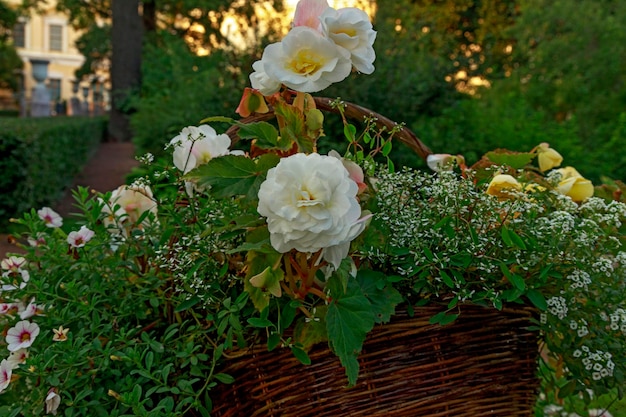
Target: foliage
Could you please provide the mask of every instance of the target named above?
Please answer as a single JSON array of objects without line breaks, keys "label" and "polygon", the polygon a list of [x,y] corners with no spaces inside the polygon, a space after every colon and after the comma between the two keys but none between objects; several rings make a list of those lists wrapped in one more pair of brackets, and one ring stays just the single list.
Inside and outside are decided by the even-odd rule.
[{"label": "foliage", "polygon": [[3,196],[0,206],[0,218],[5,225],[9,218],[35,206],[44,205],[56,201],[59,196],[71,183],[74,177],[80,170],[102,139],[106,125],[106,120],[102,118],[58,118],[43,119],[0,119],[0,166],[3,174],[0,178],[0,192]]},{"label": "foliage", "polygon": [[[135,132],[133,140],[139,154],[148,152],[158,155],[163,154],[163,145],[191,120],[199,121],[208,114],[223,114],[233,117],[238,98],[232,96],[231,91],[242,89],[245,82],[242,75],[228,70],[222,54],[218,53],[203,57],[192,55],[183,41],[174,36],[164,36],[156,46],[146,46],[143,70],[143,88],[140,96],[132,104],[137,107],[137,112],[131,116],[131,123]],[[189,73],[191,68],[195,68],[191,77]]]},{"label": "foliage", "polygon": [[[333,54],[333,59],[312,65],[307,54],[275,55],[290,62],[273,73],[265,56],[253,66],[259,90],[245,89],[237,111],[244,118],[238,119],[222,109],[201,122],[228,129],[229,137],[206,124],[178,129],[184,113],[196,111],[180,93],[220,83],[225,95],[208,103],[219,108],[239,82],[238,77],[211,79],[200,70],[183,90],[172,80],[197,59],[187,55],[183,45],[168,41],[170,56],[156,56],[168,77],[149,70],[145,93],[155,98],[135,119],[137,128],[157,127],[141,139],[144,150],[169,136],[172,158],[132,184],[91,198],[84,188],[75,194],[82,212],[75,227],[68,229],[57,215],[46,208],[26,213],[19,223],[29,230],[22,238],[25,255],[6,259],[2,265],[7,349],[16,352],[15,331],[28,325],[28,357],[10,356],[11,370],[20,378],[8,383],[6,413],[31,415],[59,407],[67,415],[209,415],[214,397],[211,391],[219,383],[233,383],[233,378],[219,370],[248,346],[263,345],[270,351],[289,349],[304,365],[312,362],[307,353],[313,343],[327,343],[346,369],[347,386],[356,384],[359,374],[358,354],[371,328],[389,322],[398,306],[409,309],[429,303],[441,309],[430,321],[441,326],[454,321],[468,303],[498,310],[505,304],[533,304],[539,313],[535,327],[547,349],[548,388],[562,397],[615,392],[622,397],[626,367],[626,307],[623,296],[626,284],[625,204],[592,196],[593,185],[570,167],[556,170],[563,158],[545,143],[530,142],[539,138],[554,138],[549,132],[539,136],[544,116],[513,95],[503,99],[505,109],[491,109],[495,114],[520,113],[499,134],[522,136],[526,152],[493,150],[468,168],[464,156],[432,155],[425,161],[436,173],[395,168],[391,155],[397,139],[416,145],[407,129],[371,115],[367,109],[339,100],[330,102],[312,96],[326,80],[346,79],[357,55],[369,56],[369,49],[345,51],[331,36],[352,32],[325,28],[297,41],[326,40],[323,53],[306,43],[316,57]],[[316,153],[326,136],[344,139],[343,155]],[[321,108],[338,114],[341,125],[329,135]],[[534,135],[518,134],[528,114]],[[553,131],[566,138],[574,127],[558,124]],[[366,39],[372,39],[367,17],[359,22]],[[477,125],[489,129],[488,117]]]},{"label": "foliage", "polygon": [[2,56],[2,60],[0,60],[0,89],[9,89],[15,91],[19,88],[19,82],[16,73],[23,67],[23,63],[10,40],[11,31],[16,23],[18,15],[12,8],[7,5],[5,1],[0,1],[0,56]]}]

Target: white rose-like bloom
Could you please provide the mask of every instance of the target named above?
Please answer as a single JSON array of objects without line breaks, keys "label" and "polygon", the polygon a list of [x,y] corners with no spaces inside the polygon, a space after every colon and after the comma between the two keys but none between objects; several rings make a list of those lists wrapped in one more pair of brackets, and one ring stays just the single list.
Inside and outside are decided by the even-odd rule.
[{"label": "white rose-like bloom", "polygon": [[345,49],[337,46],[334,42],[325,37],[315,30],[305,26],[300,26],[292,29],[281,42],[268,45],[265,49],[261,60],[264,69],[268,77],[278,81],[295,91],[309,93],[321,91],[336,82],[342,81],[351,73],[352,65],[349,52]]},{"label": "white rose-like bloom", "polygon": [[[298,251],[311,253],[322,249],[338,246],[345,247],[364,229],[364,222],[360,221],[361,209],[356,198],[358,186],[349,176],[348,172],[339,159],[329,156],[299,153],[282,159],[277,166],[269,170],[266,179],[260,186],[258,211],[262,216],[266,217],[272,246],[279,252],[284,253],[294,249]],[[334,264],[342,259],[327,259]]]},{"label": "white rose-like bloom", "polygon": [[206,163],[212,158],[229,154],[230,138],[225,134],[218,135],[214,129],[208,125],[203,125],[199,126],[190,126],[183,128],[179,135],[173,138],[169,143],[174,146],[173,158],[175,166],[185,174],[198,166]]},{"label": "white rose-like bloom", "polygon": [[332,8],[328,8],[321,14],[320,18],[322,29],[322,33],[332,40],[335,44],[346,49],[350,52],[352,63],[355,69],[360,72],[366,74],[370,74],[374,72],[374,67],[373,63],[376,57],[373,45],[376,38],[376,31],[374,31],[368,15],[362,10],[355,8],[344,8],[337,10]]},{"label": "white rose-like bloom", "polygon": [[281,86],[281,82],[271,78],[268,76],[264,69],[263,62],[260,60],[253,63],[252,67],[254,71],[250,74],[249,78],[251,83],[252,88],[260,91],[264,96],[269,96],[279,91]]}]

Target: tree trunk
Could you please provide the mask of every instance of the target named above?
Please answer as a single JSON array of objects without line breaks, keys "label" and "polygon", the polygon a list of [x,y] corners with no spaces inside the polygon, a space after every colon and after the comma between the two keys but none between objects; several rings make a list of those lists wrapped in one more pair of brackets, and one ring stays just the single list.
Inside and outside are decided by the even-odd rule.
[{"label": "tree trunk", "polygon": [[112,47],[111,80],[112,84],[111,107],[109,125],[109,140],[127,142],[131,140],[132,134],[128,117],[132,110],[129,106],[128,99],[131,91],[140,87],[141,83],[141,71],[143,24],[139,9],[140,0],[112,0]]}]

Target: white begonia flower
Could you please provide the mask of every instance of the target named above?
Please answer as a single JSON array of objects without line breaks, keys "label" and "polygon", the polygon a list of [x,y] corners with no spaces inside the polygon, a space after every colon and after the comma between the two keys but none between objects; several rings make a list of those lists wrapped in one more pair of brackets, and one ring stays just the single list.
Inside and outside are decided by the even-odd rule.
[{"label": "white begonia flower", "polygon": [[190,126],[183,128],[179,135],[173,138],[169,143],[174,146],[173,158],[175,166],[184,173],[186,173],[199,166],[206,163],[214,157],[228,155],[231,142],[227,134],[217,134],[215,130],[209,125],[202,125],[200,126]]},{"label": "white begonia flower", "polygon": [[[340,254],[347,255],[345,248],[363,229],[366,223],[360,221],[361,209],[356,198],[358,188],[339,159],[314,153],[308,155],[300,153],[282,159],[277,166],[269,170],[266,179],[260,186],[258,212],[267,219],[271,245],[279,252],[284,253],[294,249],[298,251],[312,253],[324,248],[341,247]],[[340,262],[334,249],[331,249],[333,265]]]},{"label": "white begonia flower", "polygon": [[368,15],[362,10],[355,8],[344,8],[337,10],[330,8],[326,8],[320,17],[322,28],[322,33],[330,39],[337,45],[345,49],[350,52],[352,64],[357,71],[366,74],[370,74],[374,72],[374,67],[373,63],[376,57],[373,45],[376,38],[376,31],[374,31]]},{"label": "white begonia flower", "polygon": [[269,77],[265,71],[263,63],[261,60],[259,60],[253,63],[252,67],[254,71],[249,76],[252,88],[260,91],[264,96],[269,96],[279,91],[281,87],[281,82]]},{"label": "white begonia flower", "polygon": [[311,93],[321,91],[336,82],[342,81],[351,73],[352,65],[350,58],[350,54],[346,49],[339,47],[329,39],[307,26],[300,26],[292,29],[281,42],[268,45],[265,49],[262,58],[263,68],[269,77],[279,81],[287,87],[299,92]]},{"label": "white begonia flower", "polygon": [[[102,211],[105,215],[103,221],[109,232],[114,234],[127,233],[127,228],[135,225],[144,212],[148,211],[156,215],[158,211],[150,186],[132,186],[122,185],[113,191],[109,201],[104,204]],[[151,221],[147,216],[141,224],[146,225]]]}]

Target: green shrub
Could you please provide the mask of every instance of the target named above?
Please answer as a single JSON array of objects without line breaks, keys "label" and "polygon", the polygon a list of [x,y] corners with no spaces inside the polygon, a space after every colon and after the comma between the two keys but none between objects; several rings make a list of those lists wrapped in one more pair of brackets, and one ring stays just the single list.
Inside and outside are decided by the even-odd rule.
[{"label": "green shrub", "polygon": [[0,227],[6,226],[7,219],[31,208],[49,204],[58,200],[64,189],[71,185],[73,179],[96,149],[103,137],[106,127],[106,118],[59,118],[23,119],[0,119],[0,196]]}]

